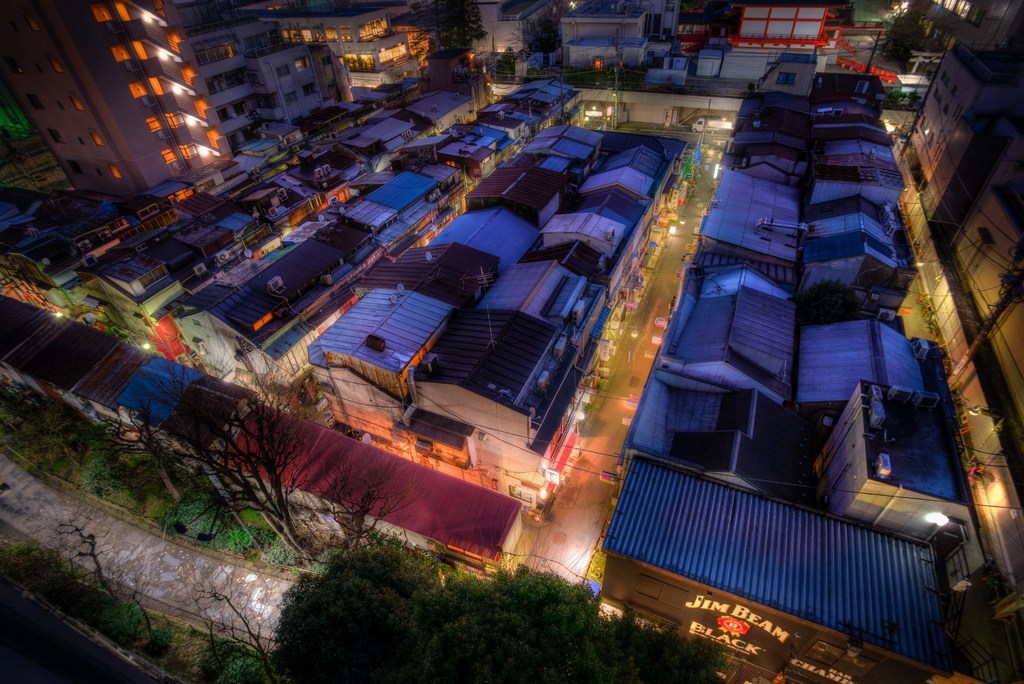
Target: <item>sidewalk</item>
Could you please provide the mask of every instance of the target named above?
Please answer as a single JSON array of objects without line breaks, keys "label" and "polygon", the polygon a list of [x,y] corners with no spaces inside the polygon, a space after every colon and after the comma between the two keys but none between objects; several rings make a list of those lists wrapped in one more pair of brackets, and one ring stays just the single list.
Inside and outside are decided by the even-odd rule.
[{"label": "sidewalk", "polygon": [[293,581],[260,575],[247,568],[225,562],[163,540],[158,536],[120,520],[40,481],[0,454],[0,482],[4,482],[11,488],[0,494],[0,522],[43,546],[59,551],[67,550],[69,542],[56,532],[59,525],[75,524],[96,537],[98,555],[106,575],[132,587],[146,598],[143,602],[156,610],[204,627],[209,620],[228,628],[241,627],[241,621],[224,605],[200,598],[200,594],[215,591],[230,597],[267,638],[277,623],[283,593],[293,585]]}]

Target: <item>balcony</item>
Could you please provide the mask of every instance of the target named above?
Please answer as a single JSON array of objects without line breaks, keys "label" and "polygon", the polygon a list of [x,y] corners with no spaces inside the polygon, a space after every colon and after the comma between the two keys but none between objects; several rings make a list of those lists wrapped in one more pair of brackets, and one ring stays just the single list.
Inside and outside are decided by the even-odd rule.
[{"label": "balcony", "polygon": [[206,99],[209,106],[215,108],[228,104],[244,97],[250,94],[250,86],[246,81],[239,84],[225,88],[215,93],[211,91]]}]

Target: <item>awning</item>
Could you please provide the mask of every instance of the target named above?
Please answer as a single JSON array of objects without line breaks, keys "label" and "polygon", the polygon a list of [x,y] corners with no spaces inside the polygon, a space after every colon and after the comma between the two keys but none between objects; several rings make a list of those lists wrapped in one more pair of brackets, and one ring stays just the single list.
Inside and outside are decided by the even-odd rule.
[{"label": "awning", "polygon": [[439,415],[422,409],[417,409],[412,416],[407,430],[417,435],[433,442],[440,443],[455,449],[461,450],[465,448],[467,437],[473,434],[474,426],[448,417]]},{"label": "awning", "polygon": [[590,335],[593,339],[597,340],[601,339],[603,329],[612,312],[606,304],[600,312],[592,329]]}]

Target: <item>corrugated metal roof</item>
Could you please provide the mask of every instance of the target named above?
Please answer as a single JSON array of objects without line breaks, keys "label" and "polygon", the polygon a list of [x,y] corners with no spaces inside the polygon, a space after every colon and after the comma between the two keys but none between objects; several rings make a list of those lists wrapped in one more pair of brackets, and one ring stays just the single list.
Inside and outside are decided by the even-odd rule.
[{"label": "corrugated metal roof", "polygon": [[520,261],[525,263],[529,262],[554,260],[575,274],[590,277],[601,272],[602,255],[590,246],[577,240],[530,252],[523,256]]},{"label": "corrugated metal roof", "polygon": [[362,291],[377,288],[396,288],[400,283],[407,289],[429,296],[456,307],[461,308],[471,303],[479,291],[496,277],[498,257],[459,243],[450,243],[410,249],[394,262],[383,260],[379,262],[364,276],[355,283],[355,288]]},{"label": "corrugated metal roof", "polygon": [[935,573],[935,560],[928,545],[884,534],[859,525],[718,484],[642,460],[635,460],[629,469],[604,542],[604,551],[630,558],[781,611],[942,670],[950,671],[949,647],[943,632],[943,615]]},{"label": "corrugated metal roof", "polygon": [[586,278],[575,275],[553,261],[529,263],[517,263],[508,268],[477,305],[477,309],[519,310],[559,326],[571,312],[572,307],[586,286]]},{"label": "corrugated metal roof", "polygon": [[162,358],[153,358],[136,372],[117,400],[117,404],[131,410],[138,412],[140,419],[145,419],[150,425],[157,426],[164,422],[171,414],[190,385],[201,378],[207,377],[203,373]]},{"label": "corrugated metal roof", "polygon": [[567,182],[564,176],[553,171],[537,167],[502,167],[495,170],[475,187],[468,195],[469,200],[496,198],[510,201],[535,209],[543,209],[552,199],[561,194]]},{"label": "corrugated metal roof", "polygon": [[417,173],[408,171],[403,171],[397,175],[389,182],[366,196],[366,200],[388,207],[397,211],[401,211],[431,191],[438,184],[433,179]]},{"label": "corrugated metal roof", "polygon": [[[710,205],[710,212],[701,226],[701,233],[709,238],[788,261],[795,261],[797,254],[796,228],[792,227],[799,221],[799,189],[754,177],[740,172],[724,169],[714,201]],[[777,224],[770,231],[756,228],[759,219],[773,219]]]},{"label": "corrugated metal roof", "polygon": [[[42,380],[62,389],[70,390],[97,364],[121,343],[117,338],[63,318],[59,319],[43,312],[50,319],[29,334],[23,329],[19,333],[26,342],[6,356],[5,362],[33,377]],[[4,327],[10,325],[5,317]]]},{"label": "corrugated metal roof", "polygon": [[859,320],[816,326],[805,326],[800,329],[797,399],[798,403],[848,401],[861,380],[887,385],[893,385],[924,392],[921,369],[909,340],[876,320]]},{"label": "corrugated metal roof", "polygon": [[92,402],[97,403],[112,409],[117,407],[117,400],[127,387],[132,378],[141,366],[153,357],[129,345],[120,345],[112,350],[100,363],[91,368],[87,374],[78,382],[72,390],[74,394]]},{"label": "corrugated metal roof", "polygon": [[[453,307],[435,299],[415,292],[392,289],[375,289],[366,294],[347,311],[310,346],[309,357],[314,365],[327,366],[327,354],[352,357],[392,372],[401,372],[436,334],[445,327]],[[374,335],[384,340],[385,346],[383,352],[366,345],[368,335]]]},{"label": "corrugated metal roof", "polygon": [[427,373],[422,366],[416,372],[416,382],[457,384],[492,400],[512,406],[533,377],[539,362],[545,355],[557,330],[552,324],[519,312],[474,309],[459,311],[431,352],[438,356],[433,372]]},{"label": "corrugated metal roof", "polygon": [[469,212],[458,217],[450,224],[432,241],[430,245],[440,245],[457,242],[499,257],[499,272],[520,259],[536,241],[540,231],[530,223],[503,207],[486,210]]},{"label": "corrugated metal roof", "polygon": [[577,212],[554,215],[545,225],[542,230],[545,240],[545,244],[555,244],[558,239],[565,240],[568,236],[579,235],[603,244],[607,245],[607,249],[602,251],[610,256],[617,246],[623,234],[624,226],[619,222],[591,212]]},{"label": "corrugated metal roof", "polygon": [[362,492],[366,487],[382,488],[384,494],[377,499],[379,508],[370,512],[391,525],[493,560],[498,559],[507,544],[520,514],[521,502],[514,499],[441,473],[305,421],[302,436],[304,446],[303,455],[296,459],[296,482],[302,490],[341,504],[365,498]]},{"label": "corrugated metal roof", "polygon": [[615,186],[625,189],[633,193],[639,198],[646,198],[653,185],[653,178],[631,168],[625,167],[592,174],[580,188],[581,194],[591,194],[604,191],[609,188]]},{"label": "corrugated metal roof", "polygon": [[612,190],[593,194],[583,197],[575,211],[579,213],[586,212],[592,212],[621,223],[628,230],[635,226],[645,213],[650,202],[648,199],[639,199],[619,189]]},{"label": "corrugated metal roof", "polygon": [[52,315],[34,306],[20,302],[4,295],[0,295],[0,320],[4,321],[0,328],[0,360],[4,360],[11,352],[31,338],[34,333],[46,324],[52,325],[57,322]]}]

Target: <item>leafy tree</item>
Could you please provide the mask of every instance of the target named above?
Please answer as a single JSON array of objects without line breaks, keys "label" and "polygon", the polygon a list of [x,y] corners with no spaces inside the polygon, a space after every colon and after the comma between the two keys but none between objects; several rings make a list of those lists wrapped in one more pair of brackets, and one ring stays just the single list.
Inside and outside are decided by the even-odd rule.
[{"label": "leafy tree", "polygon": [[411,5],[414,23],[423,30],[433,34],[431,49],[464,48],[472,47],[474,42],[481,40],[488,35],[483,26],[482,16],[479,7],[474,0],[425,0]]},{"label": "leafy tree", "polygon": [[285,596],[276,633],[275,663],[281,672],[295,680],[315,684],[320,683],[403,680],[401,673],[414,649],[413,598],[415,592],[433,587],[437,581],[404,550],[390,545],[382,548],[365,547],[333,554],[323,562],[323,574],[303,576]]},{"label": "leafy tree", "polygon": [[497,58],[495,67],[497,73],[510,75],[515,73],[516,55],[514,50],[510,47]]},{"label": "leafy tree", "polygon": [[724,653],[718,644],[704,640],[684,640],[677,629],[650,625],[627,613],[623,618],[605,617],[588,587],[569,583],[555,574],[535,572],[525,567],[497,574],[491,582],[456,572],[392,545],[340,551],[324,561],[322,574],[304,576],[286,595],[276,633],[275,663],[280,673],[304,682],[366,681],[385,682],[657,682],[701,683],[717,681],[716,672],[724,667]]},{"label": "leafy tree", "polygon": [[901,62],[906,62],[911,56],[912,51],[921,49],[925,42],[927,35],[925,16],[922,12],[915,10],[906,12],[895,19],[889,29],[885,52],[891,57]]},{"label": "leafy tree", "polygon": [[560,37],[560,26],[558,21],[551,15],[546,15],[530,22],[529,31],[530,40],[528,45],[533,52],[551,53],[557,49]]},{"label": "leafy tree", "polygon": [[861,302],[853,289],[836,280],[824,280],[798,293],[795,297],[797,323],[801,326],[827,324],[858,319],[860,313]]}]

